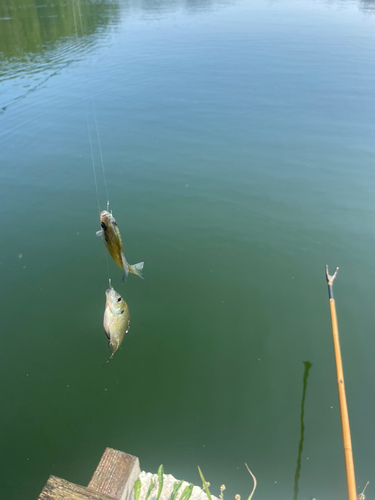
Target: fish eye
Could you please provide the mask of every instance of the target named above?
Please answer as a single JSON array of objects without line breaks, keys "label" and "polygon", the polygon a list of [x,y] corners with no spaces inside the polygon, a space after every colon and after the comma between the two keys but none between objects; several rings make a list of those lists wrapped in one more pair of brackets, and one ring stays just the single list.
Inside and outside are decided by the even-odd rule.
[{"label": "fish eye", "polygon": [[120,297],[118,297],[117,301],[120,302],[121,302],[122,298]]},{"label": "fish eye", "polygon": [[101,222],[101,226],[105,231],[107,228],[107,227],[105,223],[103,222]]}]

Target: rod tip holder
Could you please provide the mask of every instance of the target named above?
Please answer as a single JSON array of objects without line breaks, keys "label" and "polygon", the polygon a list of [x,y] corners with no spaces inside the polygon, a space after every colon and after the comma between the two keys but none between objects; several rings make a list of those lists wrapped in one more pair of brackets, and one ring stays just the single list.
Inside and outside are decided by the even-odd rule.
[{"label": "rod tip holder", "polygon": [[339,267],[337,267],[333,275],[329,275],[328,266],[327,264],[325,267],[325,271],[326,275],[327,283],[332,285],[334,280],[336,277],[337,273],[339,269]]}]

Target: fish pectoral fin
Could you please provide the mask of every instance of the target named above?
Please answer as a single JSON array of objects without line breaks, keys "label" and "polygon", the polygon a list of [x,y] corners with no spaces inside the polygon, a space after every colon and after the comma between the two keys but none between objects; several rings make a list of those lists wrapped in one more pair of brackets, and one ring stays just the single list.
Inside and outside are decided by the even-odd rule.
[{"label": "fish pectoral fin", "polygon": [[113,358],[115,353],[112,353],[108,359],[105,364],[109,363]]},{"label": "fish pectoral fin", "polygon": [[102,229],[98,231],[96,233],[97,238],[98,237],[102,237]]},{"label": "fish pectoral fin", "polygon": [[114,353],[112,353],[104,365],[101,366],[103,367],[107,365],[105,364],[108,364],[112,359],[114,355]]}]

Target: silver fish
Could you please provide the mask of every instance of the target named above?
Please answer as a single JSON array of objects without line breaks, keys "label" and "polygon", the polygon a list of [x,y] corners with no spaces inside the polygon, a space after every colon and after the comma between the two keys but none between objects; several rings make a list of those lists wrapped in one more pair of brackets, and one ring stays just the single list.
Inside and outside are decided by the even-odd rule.
[{"label": "silver fish", "polygon": [[106,299],[106,304],[103,321],[103,326],[109,342],[109,346],[111,350],[111,354],[107,362],[111,360],[121,344],[126,334],[129,330],[130,320],[130,316],[128,306],[124,299],[111,287],[105,291]]},{"label": "silver fish", "polygon": [[110,254],[118,266],[124,270],[124,276],[122,281],[125,281],[129,273],[135,274],[142,278],[142,270],[144,266],[144,262],[142,262],[132,265],[127,262],[125,256],[121,236],[115,219],[112,214],[105,210],[101,212],[100,217],[101,229],[96,234],[97,236],[101,236]]}]

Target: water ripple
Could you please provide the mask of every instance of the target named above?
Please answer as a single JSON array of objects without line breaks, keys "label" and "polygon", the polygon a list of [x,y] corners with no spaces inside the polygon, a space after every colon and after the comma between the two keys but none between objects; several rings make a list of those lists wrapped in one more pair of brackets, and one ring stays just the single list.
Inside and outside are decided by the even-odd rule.
[{"label": "water ripple", "polygon": [[[117,1],[92,2],[44,4],[36,5],[30,0],[6,0],[0,7],[0,27],[0,61],[2,65],[2,72],[0,76],[1,91],[0,114],[4,112],[10,106],[39,88],[51,78],[72,63],[78,61],[87,56],[109,31],[111,25],[119,18],[119,7]],[[81,18],[77,28],[77,15]]]}]

